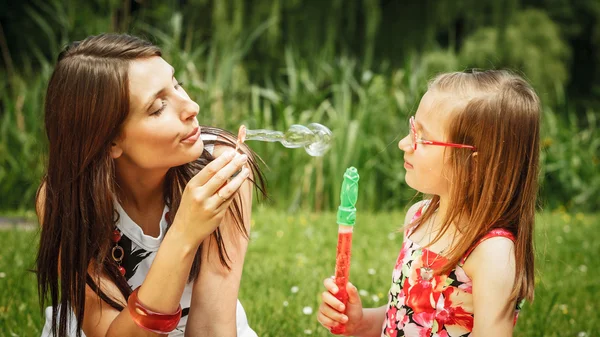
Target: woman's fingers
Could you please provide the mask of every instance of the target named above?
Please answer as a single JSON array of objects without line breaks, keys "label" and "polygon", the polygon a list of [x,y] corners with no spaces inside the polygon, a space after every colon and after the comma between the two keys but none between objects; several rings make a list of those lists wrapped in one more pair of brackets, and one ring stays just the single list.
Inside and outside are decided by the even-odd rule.
[{"label": "woman's fingers", "polygon": [[247,167],[243,167],[240,173],[229,181],[219,189],[218,188],[217,192],[213,195],[220,199],[216,201],[226,203],[229,201],[233,200],[233,196],[234,196],[245,181],[249,176],[251,170]]},{"label": "woman's fingers", "polygon": [[224,153],[208,164],[199,172],[188,182],[188,186],[195,187],[202,186],[204,185],[223,168],[232,161],[232,160],[236,155],[235,151],[231,150]]},{"label": "woman's fingers", "polygon": [[[247,155],[243,154],[237,154],[234,158],[210,178],[203,186],[203,188],[208,197],[209,197],[216,193],[234,180],[235,179],[231,179],[233,175],[241,169],[246,164],[247,160]],[[230,184],[230,189],[224,192],[231,192],[227,195],[221,192],[220,196],[226,199],[230,197],[234,194],[237,189],[233,190]],[[242,174],[238,174],[239,177]]]}]

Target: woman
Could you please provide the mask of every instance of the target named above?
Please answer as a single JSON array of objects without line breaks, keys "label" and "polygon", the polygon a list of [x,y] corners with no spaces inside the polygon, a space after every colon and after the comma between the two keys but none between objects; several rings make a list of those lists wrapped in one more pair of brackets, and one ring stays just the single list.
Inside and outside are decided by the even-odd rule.
[{"label": "woman", "polygon": [[38,284],[41,302],[49,295],[52,307],[46,310],[47,320],[43,335],[65,336],[70,335],[105,336],[208,335],[231,336],[255,336],[237,298],[247,244],[252,202],[252,184],[264,193],[264,181],[253,154],[246,146],[235,152],[233,136],[223,130],[200,126],[196,117],[200,109],[174,77],[174,69],[162,58],[160,49],[146,41],[128,35],[104,34],[73,43],[60,54],[48,87],[45,108],[45,121],[49,147],[47,172],[38,192],[37,208],[42,230],[37,262]]}]

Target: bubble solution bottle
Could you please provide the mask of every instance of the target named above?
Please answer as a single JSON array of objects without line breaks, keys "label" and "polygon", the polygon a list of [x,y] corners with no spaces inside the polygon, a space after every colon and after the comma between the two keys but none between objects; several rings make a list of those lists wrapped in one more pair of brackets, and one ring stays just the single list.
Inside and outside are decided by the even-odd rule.
[{"label": "bubble solution bottle", "polygon": [[[346,308],[348,301],[348,296],[346,286],[349,280],[351,254],[353,230],[356,218],[356,210],[355,206],[358,194],[358,184],[359,176],[356,168],[350,167],[345,172],[340,195],[340,204],[337,215],[338,233],[338,237],[335,272],[335,282],[339,290],[335,297],[341,301]],[[345,332],[345,325],[339,325],[331,329],[331,333],[336,334],[341,334]]]}]

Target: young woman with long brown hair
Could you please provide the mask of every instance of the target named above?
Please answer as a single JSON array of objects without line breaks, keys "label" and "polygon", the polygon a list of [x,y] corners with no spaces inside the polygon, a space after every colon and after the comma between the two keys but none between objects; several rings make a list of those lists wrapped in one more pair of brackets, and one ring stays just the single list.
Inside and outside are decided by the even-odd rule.
[{"label": "young woman with long brown hair", "polygon": [[334,296],[338,290],[332,279],[327,279],[317,320],[328,329],[345,323],[345,335],[359,336],[511,336],[523,299],[532,300],[534,291],[534,262],[533,237],[538,175],[540,102],[534,90],[522,78],[507,71],[472,71],[438,75],[430,84],[427,92],[422,98],[415,116],[410,118],[408,135],[399,142],[399,147],[404,153],[405,178],[408,185],[418,191],[430,196],[409,208],[404,223],[404,241],[393,271],[388,304],[379,308],[363,309],[355,286],[348,284],[349,302],[345,308]]},{"label": "young woman with long brown hair", "polygon": [[264,180],[252,152],[245,146],[235,153],[235,137],[226,131],[199,125],[197,117],[199,106],[191,100],[174,75],[175,71],[161,56],[160,49],[146,41],[129,35],[102,34],[71,44],[60,54],[48,87],[45,105],[45,123],[49,146],[47,171],[38,193],[37,208],[42,230],[37,262],[38,284],[42,306],[48,296],[52,306],[47,309],[44,336],[120,336],[186,335],[193,336],[257,336],[248,325],[244,311],[237,299],[250,225],[253,185],[264,193]]}]

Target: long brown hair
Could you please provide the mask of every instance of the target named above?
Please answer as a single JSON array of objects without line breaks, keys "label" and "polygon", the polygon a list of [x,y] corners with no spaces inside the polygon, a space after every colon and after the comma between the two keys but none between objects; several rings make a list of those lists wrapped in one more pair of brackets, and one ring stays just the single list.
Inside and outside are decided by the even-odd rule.
[{"label": "long brown hair", "polygon": [[[53,307],[52,330],[55,336],[66,336],[68,309],[72,307],[77,318],[78,337],[84,315],[86,283],[94,290],[100,298],[118,310],[124,309],[120,303],[103,292],[98,285],[100,274],[108,275],[126,299],[132,291],[109,254],[111,244],[110,237],[116,223],[114,206],[115,186],[115,167],[110,154],[111,143],[118,135],[129,112],[128,67],[136,59],[162,55],[159,48],[144,40],[124,34],[103,34],[70,44],[60,54],[48,86],[45,104],[45,126],[49,144],[47,170],[42,183],[44,193],[38,192],[38,203],[43,209],[41,237],[37,260],[37,279],[41,308],[49,295]],[[164,192],[165,201],[171,210],[170,217],[174,216],[180,203],[183,190],[189,180],[214,158],[205,150],[198,160],[169,170],[166,177]],[[254,153],[244,146],[254,177],[254,185],[265,195],[265,183]],[[248,235],[242,222],[241,201],[235,199],[229,211],[239,230],[247,239]],[[202,127],[202,133],[223,136],[221,140],[212,143],[235,145],[232,133],[216,128]],[[221,264],[229,268],[228,257],[218,228],[213,234],[217,242]],[[200,248],[196,254],[188,279],[191,283],[200,271]],[[88,274],[90,264],[96,268],[95,278]]]},{"label": "long brown hair", "polygon": [[[533,300],[534,288],[534,258],[533,239],[536,203],[538,188],[539,155],[540,101],[532,87],[519,76],[504,70],[489,70],[451,73],[439,75],[430,82],[429,90],[443,95],[456,103],[447,124],[448,138],[450,142],[473,145],[477,150],[476,155],[469,149],[446,148],[450,163],[450,196],[448,212],[442,222],[441,230],[433,241],[438,241],[449,229],[452,223],[457,224],[460,239],[448,253],[448,261],[441,272],[448,272],[458,264],[470,247],[492,229],[503,228],[511,232],[516,239],[515,246],[516,272],[511,298]],[[419,226],[432,217],[439,206],[439,196],[433,196],[427,209],[413,226]]]}]

